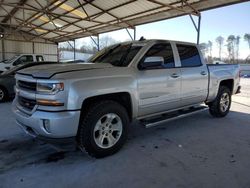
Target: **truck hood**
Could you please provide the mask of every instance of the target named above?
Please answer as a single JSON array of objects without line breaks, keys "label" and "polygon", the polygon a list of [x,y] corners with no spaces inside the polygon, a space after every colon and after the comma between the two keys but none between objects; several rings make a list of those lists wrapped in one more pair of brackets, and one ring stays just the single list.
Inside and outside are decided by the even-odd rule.
[{"label": "truck hood", "polygon": [[96,69],[112,68],[113,67],[111,64],[105,63],[80,63],[78,64],[50,64],[34,66],[29,68],[23,69],[17,72],[18,74],[29,75],[35,78],[41,78],[48,79],[57,74],[62,73],[72,72],[76,71],[80,71]]},{"label": "truck hood", "polygon": [[6,71],[8,69],[4,68],[9,66],[9,65],[4,63],[0,63],[0,71]]}]

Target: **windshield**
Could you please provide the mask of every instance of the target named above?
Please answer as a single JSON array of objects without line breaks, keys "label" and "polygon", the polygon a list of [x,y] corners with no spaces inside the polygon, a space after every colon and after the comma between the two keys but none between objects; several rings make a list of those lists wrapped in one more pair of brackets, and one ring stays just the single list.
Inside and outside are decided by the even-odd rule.
[{"label": "windshield", "polygon": [[7,60],[2,63],[8,64],[12,62],[12,61],[18,57],[18,55],[14,56],[8,60]]},{"label": "windshield", "polygon": [[89,62],[98,63],[108,63],[114,65],[112,66],[117,66],[121,67],[128,66],[131,61],[139,51],[142,47],[143,46],[134,45],[131,43],[127,44],[118,44],[104,49],[99,52],[95,55],[90,58],[89,61]]}]

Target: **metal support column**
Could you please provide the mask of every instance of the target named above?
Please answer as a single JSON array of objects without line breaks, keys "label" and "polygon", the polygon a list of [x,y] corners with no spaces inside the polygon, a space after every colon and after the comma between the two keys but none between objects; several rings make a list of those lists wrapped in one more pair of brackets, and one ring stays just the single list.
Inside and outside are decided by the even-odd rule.
[{"label": "metal support column", "polygon": [[5,60],[5,49],[4,42],[4,38],[1,38],[2,52],[2,60]]},{"label": "metal support column", "polygon": [[134,40],[136,40],[136,27],[134,27]]},{"label": "metal support column", "polygon": [[201,19],[201,14],[198,15],[198,27],[194,20],[191,14],[189,14],[191,20],[197,32],[197,44],[199,44],[200,40],[200,33]]},{"label": "metal support column", "polygon": [[75,46],[75,40],[73,40],[73,45],[74,57],[74,62],[76,59],[76,52],[75,49],[76,51]]},{"label": "metal support column", "polygon": [[201,19],[201,15],[199,15],[198,20],[198,29],[197,33],[198,31],[197,36],[197,45],[199,45],[200,39],[200,31]]},{"label": "metal support column", "polygon": [[60,44],[56,43],[57,47],[57,62],[59,63],[60,56],[59,53],[60,53],[59,50],[59,45]]},{"label": "metal support column", "polygon": [[128,34],[131,39],[131,40],[135,40],[136,38],[136,28],[134,26],[133,31],[134,29],[134,35],[133,37],[127,28],[126,29],[126,30]]},{"label": "metal support column", "polygon": [[97,50],[100,51],[100,44],[99,41],[100,43],[99,36],[100,35],[97,35]]},{"label": "metal support column", "polygon": [[99,35],[97,35],[97,42],[91,35],[90,37],[92,41],[93,41],[96,46],[98,51],[100,50],[100,46],[99,41],[100,43],[99,39]]},{"label": "metal support column", "polygon": [[33,46],[35,46],[33,41],[32,43],[32,53],[35,54],[35,47]]}]

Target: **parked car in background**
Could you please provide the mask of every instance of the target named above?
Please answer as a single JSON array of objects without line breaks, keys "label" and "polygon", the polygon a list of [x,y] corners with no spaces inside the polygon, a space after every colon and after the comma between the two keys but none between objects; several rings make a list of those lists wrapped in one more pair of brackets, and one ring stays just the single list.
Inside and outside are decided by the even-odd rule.
[{"label": "parked car in background", "polygon": [[17,55],[12,57],[12,58],[8,60],[4,60],[4,61],[0,63],[0,71],[3,72],[12,68],[13,67],[20,65],[21,65],[34,62],[43,62],[45,60],[43,55],[35,54],[20,54],[22,55]]},{"label": "parked car in background", "polygon": [[55,63],[57,62],[32,62],[34,63],[29,63],[24,65],[20,65],[16,66],[11,69],[4,72],[0,74],[0,102],[2,102],[11,97],[15,95],[14,87],[16,82],[15,79],[15,73],[19,70],[30,67],[38,65],[46,64],[50,64]]},{"label": "parked car in background", "polygon": [[72,63],[85,63],[85,61],[83,60],[77,59],[75,60],[61,60],[60,63],[65,63],[63,64]]},{"label": "parked car in background", "polygon": [[240,76],[244,78],[250,78],[250,64],[240,64]]},{"label": "parked car in background", "polygon": [[222,61],[216,60],[215,62],[214,60],[212,64],[226,64],[226,63]]},{"label": "parked car in background", "polygon": [[134,119],[149,127],[167,121],[171,118],[182,117],[188,113],[192,114],[207,107],[199,105],[204,103],[208,106],[210,114],[215,117],[223,117],[227,115],[230,109],[232,95],[240,91],[239,65],[207,65],[197,45],[191,43],[160,40],[144,40],[117,44],[102,50],[88,60],[89,63],[77,64],[42,65],[21,70],[16,74],[17,83],[16,88],[16,96],[13,102],[13,110],[17,123],[27,134],[45,140],[59,142],[73,139],[81,150],[86,150],[91,156],[102,157],[113,154],[119,150],[125,142],[128,135],[129,126]]}]

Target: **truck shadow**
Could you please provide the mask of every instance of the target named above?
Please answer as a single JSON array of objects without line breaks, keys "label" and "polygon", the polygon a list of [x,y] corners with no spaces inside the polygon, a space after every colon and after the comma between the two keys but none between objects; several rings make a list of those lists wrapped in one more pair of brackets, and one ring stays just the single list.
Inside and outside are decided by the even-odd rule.
[{"label": "truck shadow", "polygon": [[[75,148],[64,150],[57,148],[43,142],[31,138],[23,134],[19,134],[16,136],[8,139],[0,140],[0,174],[4,174],[13,169],[18,169],[31,166],[44,165],[55,163],[59,163],[62,165],[72,164],[80,162],[93,162],[96,160],[83,153]],[[126,152],[132,151],[128,148],[137,147],[139,143],[140,147],[145,147],[147,144],[156,143],[153,148],[158,149],[157,143],[166,142],[170,145],[178,147],[178,143],[176,142],[175,138],[186,131],[191,129],[197,132],[201,129],[213,129],[217,126],[224,126],[226,130],[232,126],[239,126],[239,120],[248,123],[250,122],[250,118],[249,114],[232,111],[227,117],[219,119],[213,118],[206,112],[203,112],[199,114],[174,121],[148,129],[146,129],[139,123],[133,123],[131,127],[127,143],[120,153],[115,154],[118,155],[126,155]],[[224,121],[230,122],[231,125],[222,125]]]}]

